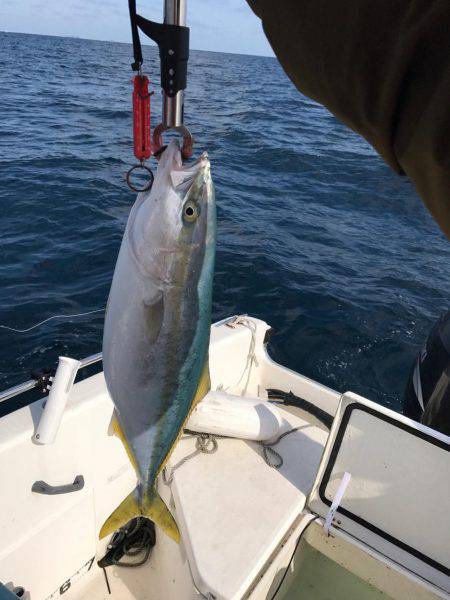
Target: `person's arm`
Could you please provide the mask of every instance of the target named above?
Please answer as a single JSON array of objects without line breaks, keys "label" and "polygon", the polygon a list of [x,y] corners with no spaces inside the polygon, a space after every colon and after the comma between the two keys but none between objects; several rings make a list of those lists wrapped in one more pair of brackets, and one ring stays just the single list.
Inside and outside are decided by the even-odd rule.
[{"label": "person's arm", "polygon": [[279,61],[290,78],[301,92],[327,107],[334,115],[366,139],[395,171],[409,176],[430,211],[446,235],[450,239],[450,0],[277,0],[247,0],[255,13],[261,18],[264,30]]}]

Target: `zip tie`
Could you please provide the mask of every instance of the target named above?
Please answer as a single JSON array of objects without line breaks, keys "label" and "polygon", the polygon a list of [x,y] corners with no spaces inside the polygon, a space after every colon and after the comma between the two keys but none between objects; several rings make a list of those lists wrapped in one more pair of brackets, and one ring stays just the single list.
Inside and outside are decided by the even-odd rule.
[{"label": "zip tie", "polygon": [[351,474],[345,471],[344,474],[331,505],[325,521],[324,528],[326,535],[328,536],[330,535],[329,531],[336,512],[341,502],[351,478]]}]

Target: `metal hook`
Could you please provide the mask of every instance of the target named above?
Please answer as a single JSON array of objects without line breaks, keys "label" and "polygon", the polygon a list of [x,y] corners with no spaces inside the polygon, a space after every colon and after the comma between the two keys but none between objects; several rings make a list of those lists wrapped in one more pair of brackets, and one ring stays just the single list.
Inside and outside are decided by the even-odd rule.
[{"label": "metal hook", "polygon": [[154,129],[153,138],[153,144],[154,148],[158,149],[154,154],[155,156],[158,152],[158,150],[163,146],[162,135],[165,131],[170,130],[175,131],[183,136],[183,145],[181,151],[182,156],[185,160],[191,157],[193,153],[193,148],[194,140],[191,133],[188,128],[184,125],[170,127],[162,123]]}]

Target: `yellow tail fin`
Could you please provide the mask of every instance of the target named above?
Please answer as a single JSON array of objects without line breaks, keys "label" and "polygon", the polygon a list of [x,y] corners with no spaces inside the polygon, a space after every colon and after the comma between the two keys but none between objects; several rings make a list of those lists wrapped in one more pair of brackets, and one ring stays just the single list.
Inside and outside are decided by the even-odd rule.
[{"label": "yellow tail fin", "polygon": [[178,527],[172,515],[164,502],[156,491],[154,491],[151,496],[147,496],[144,503],[144,509],[142,514],[153,521],[157,525],[170,537],[176,542],[179,543],[180,539],[180,535]]},{"label": "yellow tail fin", "polygon": [[142,506],[138,505],[134,492],[132,492],[109,517],[101,528],[99,535],[99,540],[114,532],[135,517],[142,516],[149,518],[165,532],[170,537],[179,544],[180,536],[178,527],[172,515],[157,492],[153,492],[152,495],[145,498]]},{"label": "yellow tail fin", "polygon": [[[134,491],[124,499],[119,506],[108,518],[100,530],[99,537],[101,539],[112,533],[137,516],[144,516],[150,519],[175,541],[179,544],[180,536],[178,527],[172,515],[159,495],[155,491],[144,498],[143,506],[138,505]],[[190,410],[183,425],[180,429],[177,439],[171,447],[159,468],[158,473],[162,470],[175,446],[192,411],[208,392],[211,389],[208,358],[205,363],[196,393],[192,402]],[[123,444],[129,459],[138,475],[139,471],[132,451],[128,443],[114,411],[109,428],[110,435],[117,435]]]}]

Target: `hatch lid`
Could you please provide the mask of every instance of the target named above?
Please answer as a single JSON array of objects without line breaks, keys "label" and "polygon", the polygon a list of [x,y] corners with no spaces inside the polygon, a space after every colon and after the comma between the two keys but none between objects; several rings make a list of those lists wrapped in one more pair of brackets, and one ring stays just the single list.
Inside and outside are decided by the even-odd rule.
[{"label": "hatch lid", "polygon": [[308,500],[308,506],[311,511],[326,519],[345,474],[349,473],[351,477],[335,514],[332,525],[341,529],[404,567],[445,590],[450,592],[450,438],[391,410],[352,393],[345,393],[341,398],[313,488]]}]

